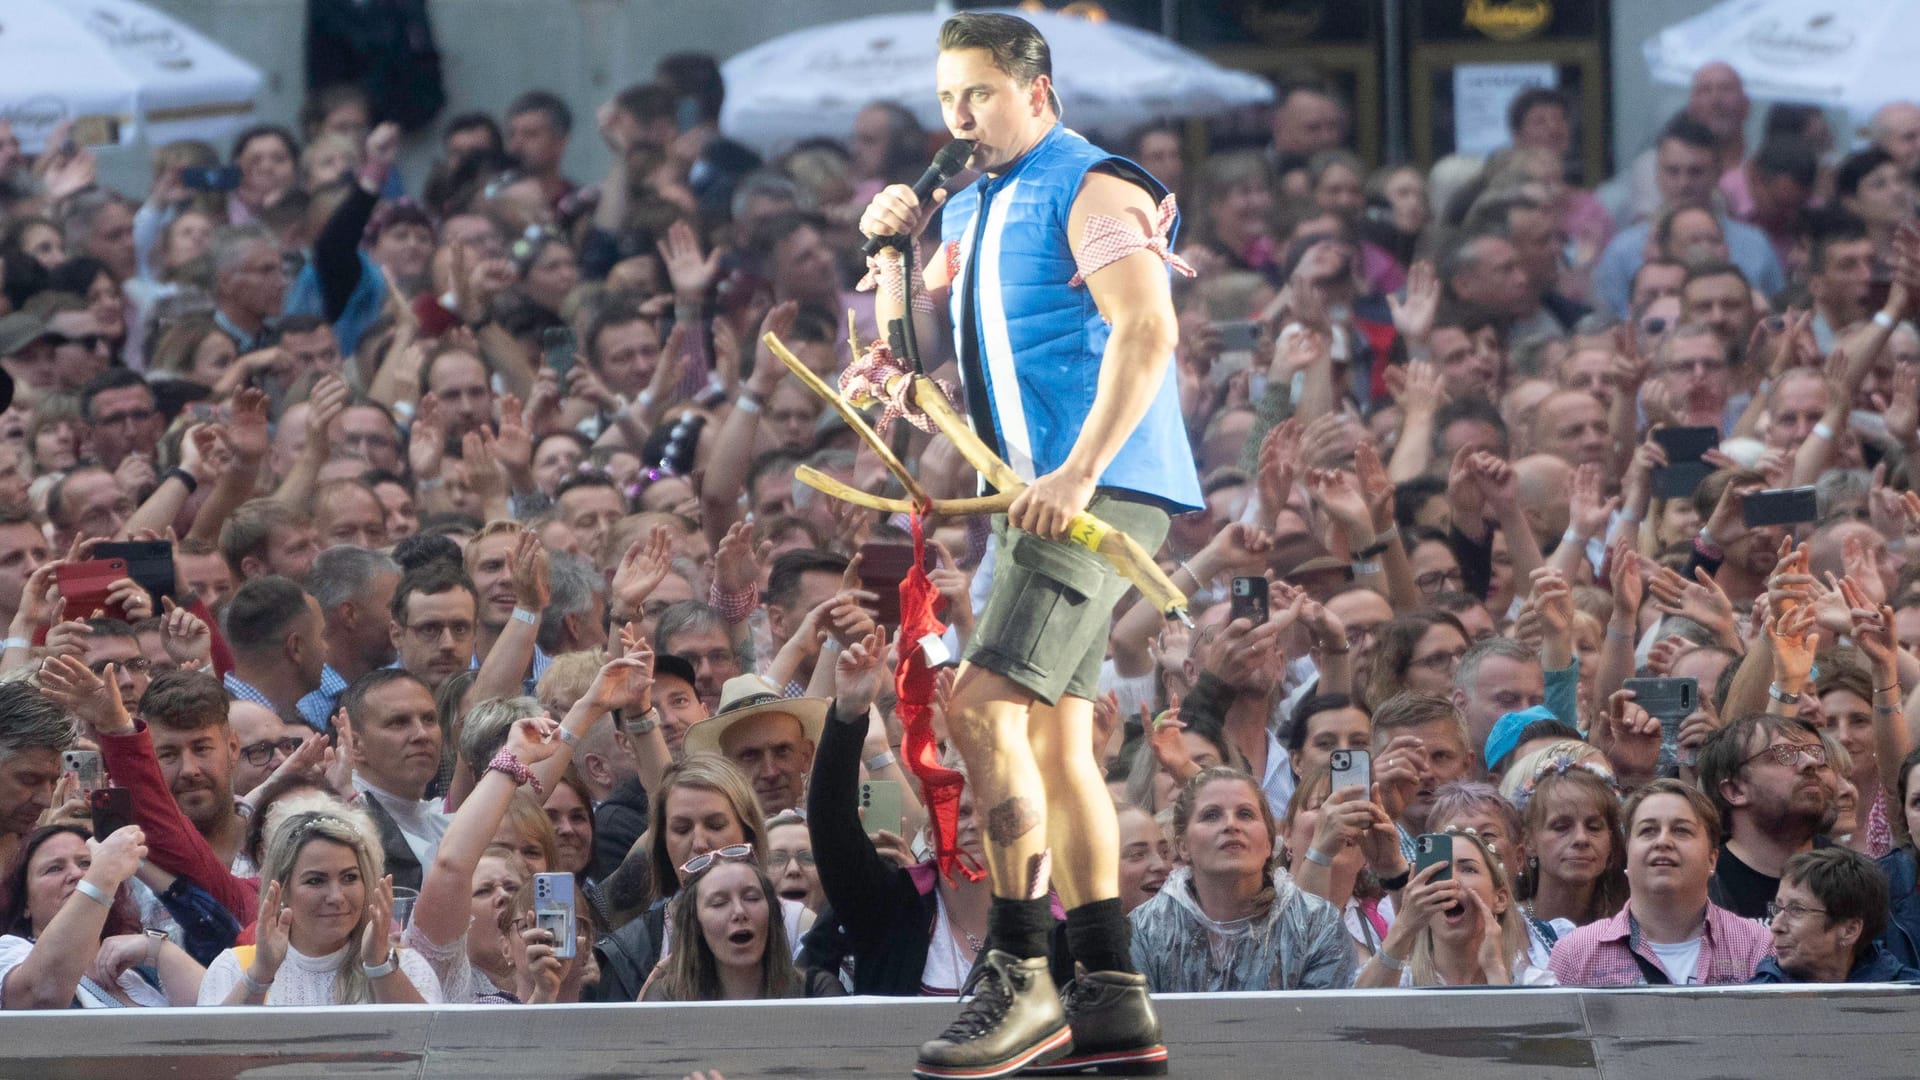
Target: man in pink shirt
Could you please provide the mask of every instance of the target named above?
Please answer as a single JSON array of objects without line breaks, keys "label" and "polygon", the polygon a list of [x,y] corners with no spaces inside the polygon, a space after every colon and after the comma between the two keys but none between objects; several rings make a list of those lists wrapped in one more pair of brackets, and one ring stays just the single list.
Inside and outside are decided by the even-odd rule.
[{"label": "man in pink shirt", "polygon": [[1750,980],[1762,960],[1773,952],[1767,928],[1711,904],[1707,889],[1717,854],[1720,823],[1714,804],[1699,790],[1672,779],[1658,779],[1634,793],[1626,802],[1628,902],[1616,916],[1583,926],[1558,940],[1549,965],[1561,985],[1596,987],[1734,984]]}]

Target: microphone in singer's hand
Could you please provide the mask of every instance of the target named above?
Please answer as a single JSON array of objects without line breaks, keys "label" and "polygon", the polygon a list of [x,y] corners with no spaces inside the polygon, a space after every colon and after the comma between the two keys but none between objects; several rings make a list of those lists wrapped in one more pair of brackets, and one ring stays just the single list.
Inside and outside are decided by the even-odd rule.
[{"label": "microphone in singer's hand", "polygon": [[[974,149],[974,143],[970,140],[954,139],[937,153],[928,167],[914,184],[912,189],[917,201],[925,203],[935,190],[964,168]],[[882,236],[868,238],[863,248],[864,254],[871,256],[893,243],[899,242],[899,238]]]}]

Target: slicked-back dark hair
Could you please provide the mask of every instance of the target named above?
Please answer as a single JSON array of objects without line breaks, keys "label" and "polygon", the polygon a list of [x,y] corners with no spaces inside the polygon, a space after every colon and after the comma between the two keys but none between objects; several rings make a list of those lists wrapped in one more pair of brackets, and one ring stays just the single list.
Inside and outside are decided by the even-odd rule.
[{"label": "slicked-back dark hair", "polygon": [[[1030,83],[1039,76],[1052,77],[1051,51],[1045,39],[1031,23],[1014,15],[994,12],[963,12],[950,17],[940,28],[937,47],[943,52],[970,49],[982,49],[988,52],[994,67],[1021,83]],[[1049,104],[1058,115],[1062,110],[1058,97],[1050,85],[1048,94]]]}]

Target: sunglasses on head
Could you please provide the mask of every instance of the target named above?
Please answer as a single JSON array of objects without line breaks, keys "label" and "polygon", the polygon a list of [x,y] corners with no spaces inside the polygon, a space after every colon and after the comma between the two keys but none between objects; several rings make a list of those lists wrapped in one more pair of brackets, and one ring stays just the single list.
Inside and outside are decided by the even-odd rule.
[{"label": "sunglasses on head", "polygon": [[753,859],[754,849],[750,844],[732,844],[692,857],[680,867],[681,872],[688,876],[700,873],[718,860],[735,861],[749,861]]}]

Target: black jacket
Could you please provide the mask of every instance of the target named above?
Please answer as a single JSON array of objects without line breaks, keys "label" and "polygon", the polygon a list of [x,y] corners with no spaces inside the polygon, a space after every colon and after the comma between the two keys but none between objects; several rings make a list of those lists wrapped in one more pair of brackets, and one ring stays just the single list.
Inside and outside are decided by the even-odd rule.
[{"label": "black jacket", "polygon": [[923,892],[912,873],[879,856],[858,815],[859,757],[866,725],[843,722],[830,710],[816,753],[808,793],[808,824],[816,865],[832,918],[821,918],[805,938],[808,961],[843,953],[854,959],[854,993],[884,996],[918,996],[937,912],[937,896],[931,888]]},{"label": "black jacket", "polygon": [[648,825],[649,797],[636,775],[618,784],[594,810],[594,844],[589,876],[597,881],[603,881],[619,867]]},{"label": "black jacket", "polygon": [[[938,914],[937,871],[930,862],[904,869],[879,856],[858,815],[859,757],[866,726],[840,722],[830,710],[816,753],[808,793],[807,820],[817,867],[827,903],[805,938],[799,962],[805,967],[837,971],[845,959],[852,959],[854,995],[918,996]],[[1049,940],[1049,962],[1058,986],[1074,976],[1058,907]]]},{"label": "black jacket", "polygon": [[363,794],[355,803],[368,812],[377,827],[382,843],[386,873],[392,876],[394,886],[412,889],[417,893],[422,884],[423,869],[406,838],[396,823],[373,796]]}]

